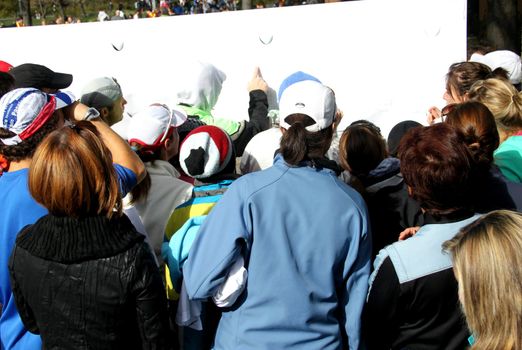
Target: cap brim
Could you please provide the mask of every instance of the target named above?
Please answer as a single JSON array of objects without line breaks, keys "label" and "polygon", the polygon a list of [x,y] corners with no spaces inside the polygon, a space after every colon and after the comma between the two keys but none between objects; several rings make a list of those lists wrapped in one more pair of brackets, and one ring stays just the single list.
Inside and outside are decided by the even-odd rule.
[{"label": "cap brim", "polygon": [[178,127],[185,123],[188,117],[185,111],[179,108],[171,108],[172,114],[172,118],[171,125],[175,127]]},{"label": "cap brim", "polygon": [[72,84],[73,78],[74,77],[70,74],[62,73],[57,73],[55,72],[52,79],[49,84],[48,88],[63,89],[68,87]]}]

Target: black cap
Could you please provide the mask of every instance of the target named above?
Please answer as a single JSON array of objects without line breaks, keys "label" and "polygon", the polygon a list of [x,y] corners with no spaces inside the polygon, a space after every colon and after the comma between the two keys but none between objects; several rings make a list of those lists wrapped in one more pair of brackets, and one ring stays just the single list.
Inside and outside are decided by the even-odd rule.
[{"label": "black cap", "polygon": [[415,121],[409,120],[405,120],[407,121],[402,121],[397,124],[393,127],[389,133],[387,141],[388,151],[391,157],[397,157],[397,152],[399,144],[402,138],[406,133],[410,129],[419,126],[423,125]]},{"label": "black cap", "polygon": [[15,88],[27,88],[31,87],[39,89],[45,88],[58,89],[64,89],[71,85],[73,78],[72,74],[58,73],[53,71],[45,66],[31,63],[27,63],[12,68],[9,72],[15,79]]}]

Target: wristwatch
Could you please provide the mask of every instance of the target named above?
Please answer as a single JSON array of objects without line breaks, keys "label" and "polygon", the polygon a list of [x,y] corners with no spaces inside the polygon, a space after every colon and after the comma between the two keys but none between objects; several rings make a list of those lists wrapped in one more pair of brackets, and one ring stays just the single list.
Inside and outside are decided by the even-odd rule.
[{"label": "wristwatch", "polygon": [[87,121],[91,121],[91,120],[99,117],[100,115],[99,111],[96,109],[92,107],[88,109],[83,120]]}]

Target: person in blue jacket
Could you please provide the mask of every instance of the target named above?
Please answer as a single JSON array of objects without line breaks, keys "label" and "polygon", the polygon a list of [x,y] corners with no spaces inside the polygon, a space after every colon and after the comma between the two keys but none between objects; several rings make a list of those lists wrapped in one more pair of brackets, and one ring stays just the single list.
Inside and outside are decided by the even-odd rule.
[{"label": "person in blue jacket", "polygon": [[28,177],[32,157],[37,147],[47,135],[64,124],[65,120],[72,122],[80,120],[88,120],[94,125],[112,154],[114,166],[119,182],[120,192],[124,195],[145,176],[145,168],[142,162],[126,143],[101,120],[97,111],[75,101],[73,97],[63,92],[51,95],[34,88],[19,88],[6,93],[0,100],[0,153],[6,159],[1,165],[3,172],[0,181],[0,195],[3,199],[0,221],[0,350],[31,350],[42,349],[42,343],[39,335],[28,332],[21,320],[15,302],[9,279],[8,260],[15,243],[18,232],[27,225],[32,224],[47,214],[48,210],[36,202],[29,192]]},{"label": "person in blue jacket", "polygon": [[280,102],[280,119],[283,134],[279,152],[271,168],[243,176],[233,183],[205,220],[192,246],[183,271],[187,292],[190,298],[198,300],[209,298],[224,281],[230,268],[240,257],[244,258],[248,276],[245,289],[234,304],[223,310],[214,342],[214,349],[358,349],[360,345],[361,312],[365,301],[370,270],[371,241],[366,207],[360,195],[337,178],[338,165],[325,158],[336,127],[336,105],[333,90],[316,81],[307,80],[293,83],[283,91]]}]

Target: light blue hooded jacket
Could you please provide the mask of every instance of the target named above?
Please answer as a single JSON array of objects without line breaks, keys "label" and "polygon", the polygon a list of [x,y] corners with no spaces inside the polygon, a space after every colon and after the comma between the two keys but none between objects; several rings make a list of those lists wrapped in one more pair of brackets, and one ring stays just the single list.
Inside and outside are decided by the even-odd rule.
[{"label": "light blue hooded jacket", "polygon": [[232,184],[202,225],[191,249],[183,271],[188,295],[194,299],[204,299],[212,295],[217,287],[222,284],[231,265],[240,254],[244,254],[248,276],[246,289],[233,307],[224,310],[215,339],[214,349],[342,349],[343,333],[347,335],[350,349],[359,349],[361,314],[366,297],[370,267],[371,241],[365,204],[359,194],[338,179],[332,170],[307,166],[289,167],[279,154],[275,159],[273,167],[241,177]]}]

